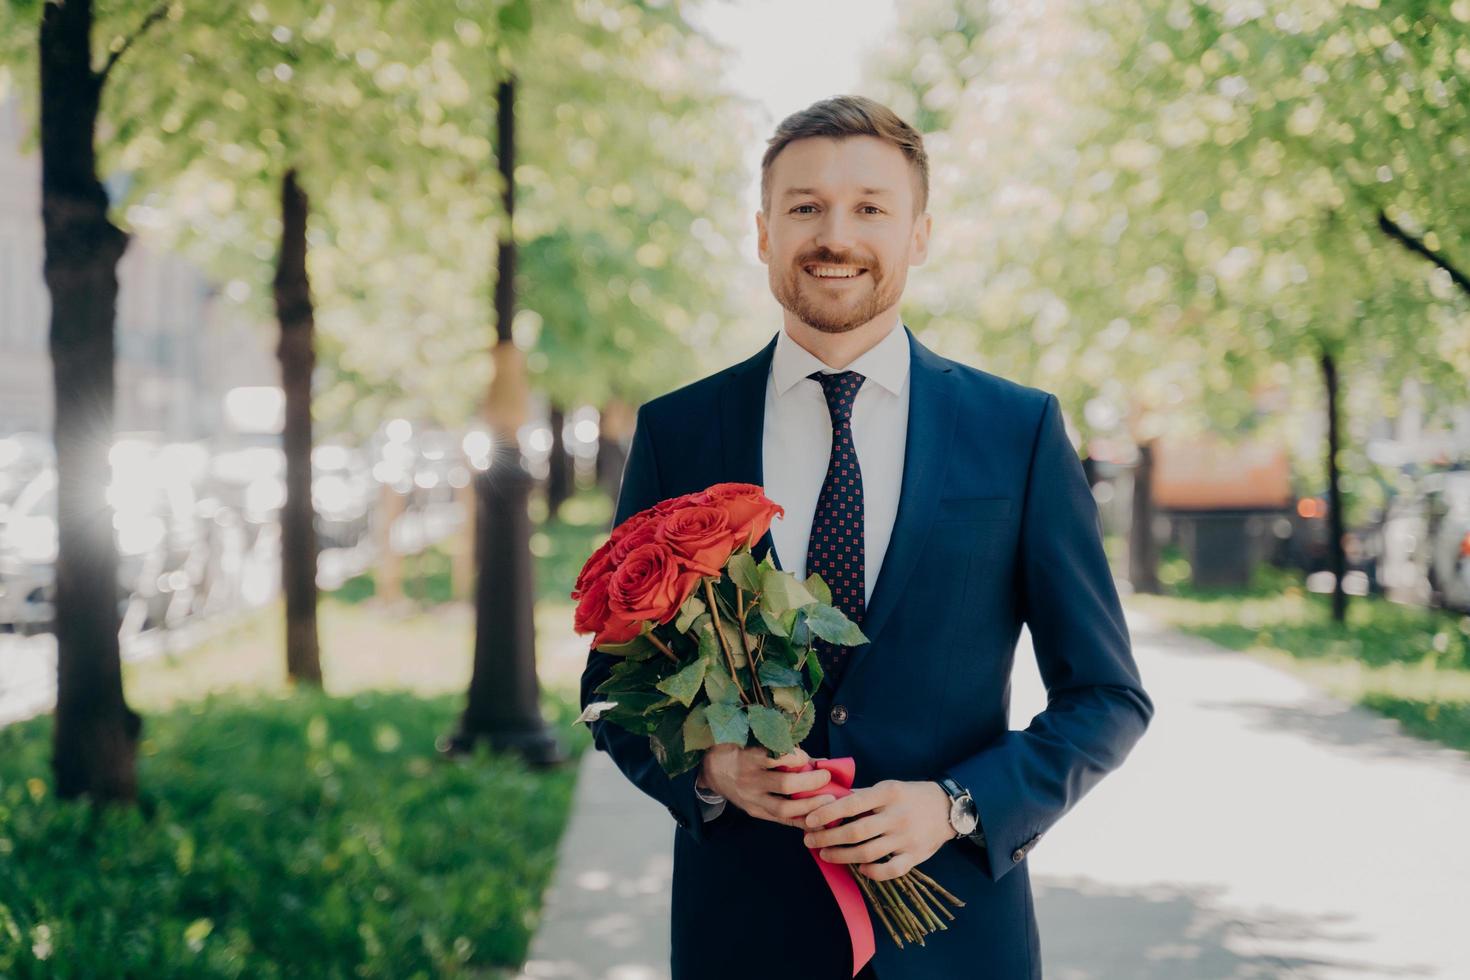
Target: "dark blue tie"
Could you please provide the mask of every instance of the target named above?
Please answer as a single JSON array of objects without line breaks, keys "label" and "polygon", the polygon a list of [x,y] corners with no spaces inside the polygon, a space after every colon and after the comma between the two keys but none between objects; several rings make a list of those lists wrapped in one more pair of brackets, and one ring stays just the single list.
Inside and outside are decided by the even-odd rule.
[{"label": "dark blue tie", "polygon": [[[818,573],[831,590],[834,606],[860,625],[865,606],[864,511],[861,472],[851,430],[851,417],[854,400],[865,378],[854,370],[837,373],[816,372],[808,376],[822,384],[832,422],[832,442],[829,463],[814,515],[807,553],[806,574]],[[814,647],[826,675],[835,688],[850,647],[832,644],[814,637]]]}]

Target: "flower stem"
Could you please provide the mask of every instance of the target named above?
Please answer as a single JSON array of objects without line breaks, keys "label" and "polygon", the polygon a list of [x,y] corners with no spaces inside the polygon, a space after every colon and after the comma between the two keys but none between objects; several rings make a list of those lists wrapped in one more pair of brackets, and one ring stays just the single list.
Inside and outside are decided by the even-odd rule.
[{"label": "flower stem", "polygon": [[931,932],[941,929],[947,930],[948,926],[940,920],[928,903],[924,896],[918,889],[910,875],[906,874],[896,879],[914,901],[919,912],[923,917]]},{"label": "flower stem", "polygon": [[758,700],[762,705],[770,706],[757,673],[759,650],[752,652],[750,648],[749,639],[745,627],[745,611],[743,599],[743,590],[736,584],[736,621],[738,625],[743,648],[747,651],[747,658],[749,663],[755,691]]},{"label": "flower stem", "polygon": [[751,699],[739,681],[732,655],[724,636],[719,615],[716,596],[709,578],[703,578],[702,581],[712,619],[714,632],[718,643],[724,655],[734,683],[744,703],[749,703]]},{"label": "flower stem", "polygon": [[644,635],[669,659],[676,664],[680,661],[668,645],[657,637],[652,631]]},{"label": "flower stem", "polygon": [[889,917],[871,882],[859,872],[853,869],[851,873],[858,883],[869,903],[873,907],[885,929],[899,948],[903,949],[903,943]]},{"label": "flower stem", "polygon": [[957,898],[941,886],[930,876],[916,868],[910,870],[911,872],[945,899],[957,907],[964,907],[965,903]]},{"label": "flower stem", "polygon": [[931,905],[952,922],[956,920],[954,915],[920,877],[914,875],[914,883],[929,901]]}]

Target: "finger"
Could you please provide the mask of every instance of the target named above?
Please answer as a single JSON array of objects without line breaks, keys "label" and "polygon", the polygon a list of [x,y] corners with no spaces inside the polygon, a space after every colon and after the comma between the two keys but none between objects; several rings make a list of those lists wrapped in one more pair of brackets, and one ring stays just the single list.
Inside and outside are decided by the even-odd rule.
[{"label": "finger", "polygon": [[853,791],[848,795],[837,800],[833,803],[808,814],[807,823],[809,827],[822,827],[836,820],[858,815],[873,809],[876,804],[871,788],[861,788]]},{"label": "finger", "polygon": [[778,796],[770,796],[766,807],[778,815],[783,822],[787,822],[795,826],[804,826],[804,817],[811,807],[808,800],[793,800]]},{"label": "finger", "polygon": [[907,854],[895,853],[888,860],[857,865],[857,870],[872,880],[879,881],[895,879],[905,874],[915,866]]},{"label": "finger", "polygon": [[769,791],[775,793],[788,794],[817,790],[831,782],[831,774],[825,770],[812,770],[805,772],[788,773],[777,771],[769,773],[766,777],[769,783]]},{"label": "finger", "polygon": [[849,821],[834,827],[824,829],[808,830],[803,839],[806,846],[818,848],[862,842],[892,830],[891,822],[882,814],[871,814],[858,819]]},{"label": "finger", "polygon": [[896,850],[897,846],[889,835],[881,835],[874,839],[853,845],[825,848],[818,850],[818,856],[830,863],[863,864],[875,862]]},{"label": "finger", "polygon": [[761,759],[766,768],[776,768],[784,766],[801,767],[806,765],[810,760],[801,749],[772,759],[764,750],[757,747],[752,747],[752,751],[761,751]]}]

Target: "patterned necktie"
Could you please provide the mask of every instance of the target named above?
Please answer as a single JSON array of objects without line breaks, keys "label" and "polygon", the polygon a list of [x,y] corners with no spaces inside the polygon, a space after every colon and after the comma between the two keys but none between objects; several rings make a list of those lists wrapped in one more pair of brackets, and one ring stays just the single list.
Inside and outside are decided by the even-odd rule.
[{"label": "patterned necktie", "polygon": [[[863,619],[865,602],[864,513],[861,472],[851,430],[852,407],[865,376],[853,371],[831,374],[818,371],[808,376],[822,385],[832,422],[832,442],[829,463],[816,507],[809,540],[806,573],[817,572],[832,591],[833,605],[858,625]],[[850,647],[832,644],[815,637],[813,647],[825,672],[835,687]]]}]

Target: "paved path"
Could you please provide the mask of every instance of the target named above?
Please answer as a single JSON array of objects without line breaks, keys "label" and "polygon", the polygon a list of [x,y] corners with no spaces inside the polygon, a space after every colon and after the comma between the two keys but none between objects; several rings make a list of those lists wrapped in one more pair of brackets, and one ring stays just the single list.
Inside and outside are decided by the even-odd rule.
[{"label": "paved path", "polygon": [[[1153,724],[1130,758],[1049,832],[1030,857],[1047,980],[1160,980],[1470,978],[1470,943],[1463,932],[1470,903],[1470,756],[1402,735],[1396,723],[1330,698],[1291,675],[1237,653],[1165,629],[1130,609],[1129,624],[1143,680],[1158,709]],[[666,811],[629,784],[602,752],[588,751],[555,882],[523,978],[667,978],[672,825]],[[1024,632],[1013,686],[1012,727],[1023,728],[1046,700]]]}]

